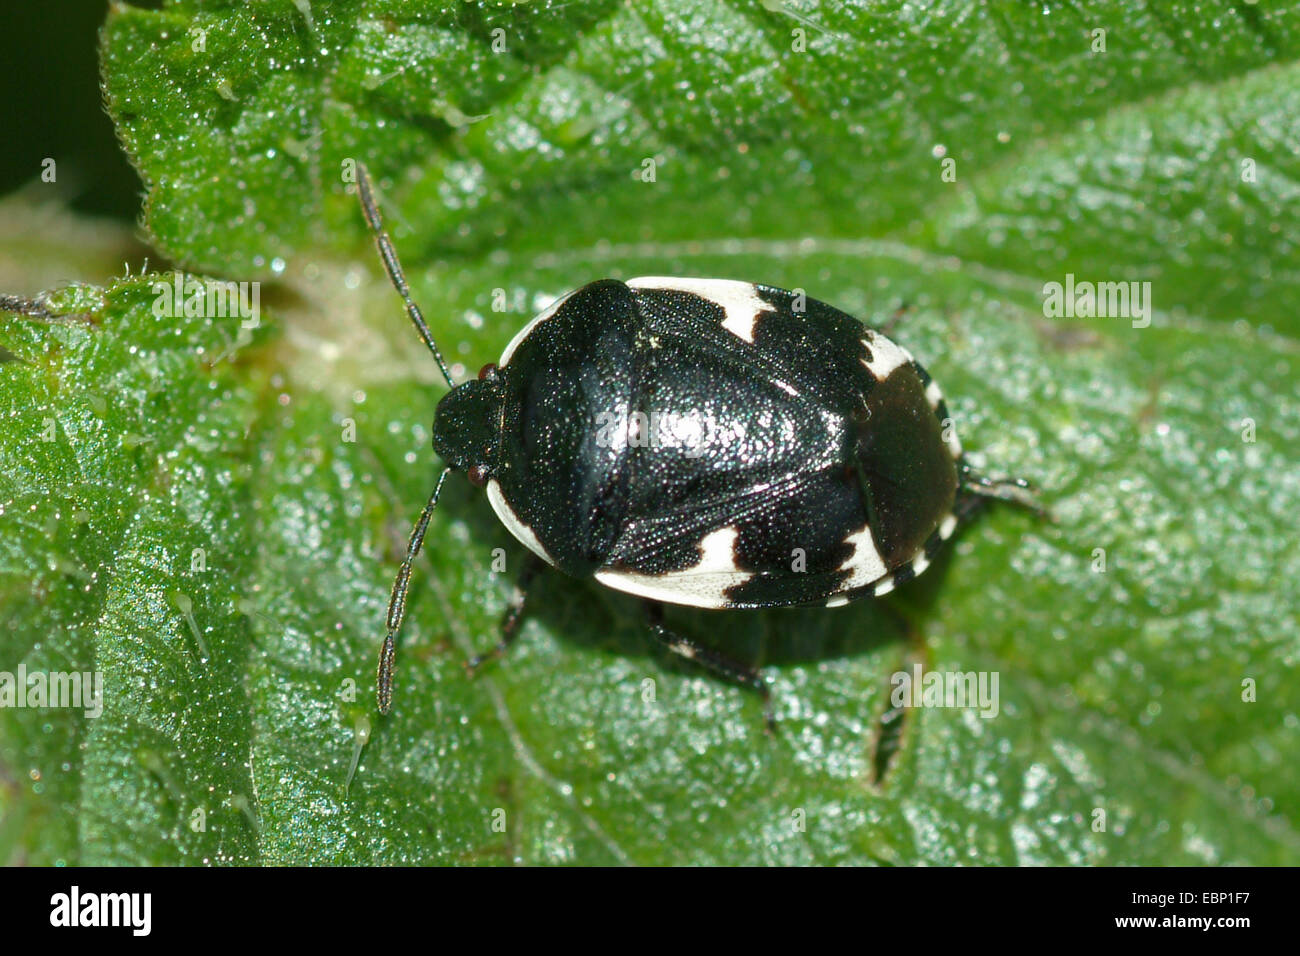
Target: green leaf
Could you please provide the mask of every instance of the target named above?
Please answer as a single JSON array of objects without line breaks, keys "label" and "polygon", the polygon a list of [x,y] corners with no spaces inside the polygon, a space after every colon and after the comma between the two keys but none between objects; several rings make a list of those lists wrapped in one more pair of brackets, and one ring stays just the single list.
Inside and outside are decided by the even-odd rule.
[{"label": "green leaf", "polygon": [[[0,853],[35,862],[1298,863],[1297,608],[1300,414],[1296,252],[1297,35],[1287,17],[1251,6],[1174,13],[1112,8],[788,4],[652,3],[171,3],[160,12],[115,6],[104,34],[104,86],[124,143],[149,186],[144,222],[158,248],[180,265],[230,279],[266,279],[261,327],[241,338],[239,318],[156,318],[159,275],[124,279],[53,304],[94,320],[0,320],[0,667],[103,672],[103,715],[68,709],[0,709]],[[999,508],[972,526],[934,567],[890,598],[833,611],[671,612],[670,624],[767,670],[781,730],[766,737],[757,699],[664,656],[644,640],[632,600],[581,581],[543,576],[517,646],[475,679],[461,663],[492,644],[522,551],[463,479],[450,479],[417,568],[390,717],[375,714],[370,689],[392,573],[439,468],[428,448],[437,377],[379,271],[345,175],[355,160],[369,165],[417,297],[459,375],[489,360],[553,296],[600,275],[715,274],[799,288],[878,324],[906,304],[895,333],[941,382],[964,443],[982,467],[1034,479],[1055,521]],[[896,671],[996,673],[999,712],[914,707],[881,728]],[[1044,285],[1078,280],[1151,282],[1152,320],[1046,318]]]}]

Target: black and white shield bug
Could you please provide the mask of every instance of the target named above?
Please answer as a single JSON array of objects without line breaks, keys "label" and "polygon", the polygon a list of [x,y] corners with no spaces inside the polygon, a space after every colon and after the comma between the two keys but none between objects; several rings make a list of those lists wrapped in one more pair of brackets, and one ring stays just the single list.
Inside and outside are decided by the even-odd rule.
[{"label": "black and white shield bug", "polygon": [[408,288],[362,168],[358,192],[386,270],[451,389],[437,405],[432,446],[447,465],[416,525],[393,588],[378,675],[378,710],[390,710],[396,635],[402,621],[412,567],[446,476],[460,470],[485,491],[498,518],[530,552],[497,646],[502,651],[519,626],[529,579],[539,562],[644,599],[651,632],[669,648],[767,696],[767,684],[757,672],[662,626],[663,603],[714,609],[757,608],[819,604],[832,607],[890,591],[922,572],[982,501],[997,497],[1033,506],[1025,481],[983,478],[967,464],[938,385],[903,346],[829,305],[781,289],[732,280],[659,277],[594,281],[560,298],[521,329],[494,364],[485,365],[476,379],[456,385]]}]

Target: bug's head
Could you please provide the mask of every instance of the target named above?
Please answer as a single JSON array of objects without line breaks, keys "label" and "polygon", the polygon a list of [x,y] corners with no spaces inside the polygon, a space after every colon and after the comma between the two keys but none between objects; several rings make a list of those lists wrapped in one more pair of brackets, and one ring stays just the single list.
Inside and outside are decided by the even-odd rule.
[{"label": "bug's head", "polygon": [[496,470],[500,450],[505,404],[502,374],[496,365],[487,365],[480,371],[478,379],[465,382],[455,387],[442,398],[437,407],[433,429],[433,449],[452,468],[466,471],[472,483],[483,486]]}]

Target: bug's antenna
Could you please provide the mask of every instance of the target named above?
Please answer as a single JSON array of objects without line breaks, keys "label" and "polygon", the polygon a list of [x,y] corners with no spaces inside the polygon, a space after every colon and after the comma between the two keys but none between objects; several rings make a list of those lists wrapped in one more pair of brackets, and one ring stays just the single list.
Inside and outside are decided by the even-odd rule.
[{"label": "bug's antenna", "polygon": [[452,469],[447,467],[441,474],[434,489],[409,538],[406,555],[393,584],[387,615],[387,633],[381,649],[377,675],[377,699],[378,709],[381,714],[387,714],[391,708],[392,696],[392,684],[395,661],[395,638],[404,618],[407,594],[414,560],[420,551],[431,515],[437,503],[443,484]]},{"label": "bug's antenna", "polygon": [[357,179],[358,191],[363,212],[391,282],[403,300],[408,315],[430,351],[449,386],[456,387],[448,368],[420,310],[412,298],[403,270],[390,237],[384,229],[379,207],[375,200],[370,178],[364,164],[357,163]]}]

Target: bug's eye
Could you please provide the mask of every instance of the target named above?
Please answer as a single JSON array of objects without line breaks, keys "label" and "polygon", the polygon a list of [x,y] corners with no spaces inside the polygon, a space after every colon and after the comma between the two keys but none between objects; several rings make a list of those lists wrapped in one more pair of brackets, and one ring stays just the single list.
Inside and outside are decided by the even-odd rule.
[{"label": "bug's eye", "polygon": [[472,465],[467,472],[467,476],[470,482],[474,485],[480,487],[484,486],[487,482],[489,475],[488,469],[482,465]]},{"label": "bug's eye", "polygon": [[498,366],[494,363],[487,363],[478,371],[478,380],[484,380],[494,378],[498,371]]}]

